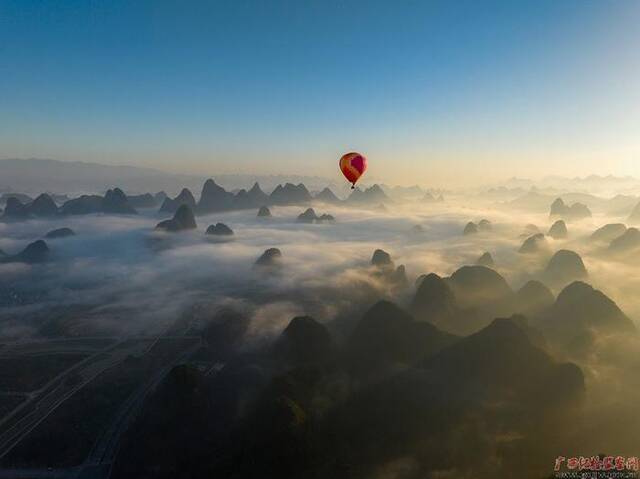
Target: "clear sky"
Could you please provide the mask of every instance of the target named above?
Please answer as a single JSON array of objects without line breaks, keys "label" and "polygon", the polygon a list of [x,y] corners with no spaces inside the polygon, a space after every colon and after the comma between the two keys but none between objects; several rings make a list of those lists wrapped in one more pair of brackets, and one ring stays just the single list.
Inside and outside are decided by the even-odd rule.
[{"label": "clear sky", "polygon": [[430,184],[473,180],[492,176],[607,173],[640,175],[640,1],[573,0],[484,2],[480,1],[304,1],[232,0],[224,2],[156,1],[63,1],[0,0],[0,158],[39,157],[158,167],[174,171],[213,174],[221,172],[336,175],[339,154],[356,149],[369,157],[370,175],[390,182]]}]

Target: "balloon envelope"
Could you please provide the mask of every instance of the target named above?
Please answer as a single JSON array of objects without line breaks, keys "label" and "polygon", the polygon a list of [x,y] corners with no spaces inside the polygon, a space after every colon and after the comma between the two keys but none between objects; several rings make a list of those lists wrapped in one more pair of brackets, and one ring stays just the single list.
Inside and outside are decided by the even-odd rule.
[{"label": "balloon envelope", "polygon": [[341,157],[339,163],[341,171],[347,180],[354,185],[366,170],[367,166],[367,161],[366,157],[356,152],[352,152],[346,154]]}]

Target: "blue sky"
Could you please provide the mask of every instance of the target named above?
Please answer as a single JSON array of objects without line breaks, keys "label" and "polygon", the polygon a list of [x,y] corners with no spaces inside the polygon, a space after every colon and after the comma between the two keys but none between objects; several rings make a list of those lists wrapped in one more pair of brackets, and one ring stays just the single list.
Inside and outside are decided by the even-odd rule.
[{"label": "blue sky", "polygon": [[337,159],[344,150],[360,150],[369,157],[371,175],[400,183],[444,182],[490,176],[609,173],[640,175],[638,137],[640,122],[640,3],[619,1],[445,2],[254,1],[204,2],[170,1],[0,1],[0,157],[42,157],[159,167],[175,171],[213,174],[223,172],[336,174]]}]

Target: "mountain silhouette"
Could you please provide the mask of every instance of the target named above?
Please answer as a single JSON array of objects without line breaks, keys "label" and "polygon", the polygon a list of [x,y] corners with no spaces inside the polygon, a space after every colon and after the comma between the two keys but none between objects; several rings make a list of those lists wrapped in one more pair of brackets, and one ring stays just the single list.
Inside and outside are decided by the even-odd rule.
[{"label": "mountain silhouette", "polygon": [[7,199],[4,210],[3,214],[2,219],[6,221],[13,221],[26,219],[29,217],[29,213],[28,208],[17,198],[12,196]]},{"label": "mountain silhouette", "polygon": [[561,216],[565,214],[568,208],[568,207],[565,203],[561,198],[556,198],[553,202],[550,207],[550,215],[553,216]]},{"label": "mountain silhouette", "polygon": [[626,253],[637,250],[640,246],[640,230],[631,226],[622,234],[618,237],[613,239],[608,247],[608,251],[612,253]]},{"label": "mountain silhouette", "polygon": [[468,222],[465,227],[463,231],[463,235],[470,235],[478,233],[478,227],[475,223],[471,222]]},{"label": "mountain silhouette", "polygon": [[493,227],[491,222],[486,219],[482,219],[478,222],[477,226],[478,230],[483,232],[492,231]]},{"label": "mountain silhouette", "polygon": [[63,228],[55,229],[48,232],[45,236],[46,239],[54,239],[67,237],[71,236],[75,236],[75,232],[71,229],[66,227]]},{"label": "mountain silhouette", "polygon": [[205,234],[209,235],[222,236],[229,236],[234,235],[233,230],[226,225],[222,223],[217,223],[214,225],[210,225],[206,230]]},{"label": "mountain silhouette", "polygon": [[435,273],[430,273],[422,278],[417,289],[411,305],[411,310],[417,320],[423,321],[427,321],[441,328],[448,329],[452,326],[448,324],[450,323],[458,312],[458,308],[455,296],[453,291],[447,282]]},{"label": "mountain silhouette", "polygon": [[514,310],[522,314],[529,316],[533,316],[537,315],[548,308],[554,303],[555,299],[552,292],[544,284],[539,281],[534,280],[530,280],[521,288],[516,293],[514,299]]},{"label": "mountain silhouette", "polygon": [[194,197],[190,190],[186,188],[183,188],[179,195],[173,199],[169,198],[165,198],[160,208],[160,212],[167,213],[175,213],[181,205],[186,205],[192,210],[190,211],[195,211],[196,207],[196,202]]},{"label": "mountain silhouette", "polygon": [[540,230],[538,226],[530,223],[530,224],[525,225],[525,227],[523,231],[523,235],[527,237],[540,233]]},{"label": "mountain silhouette", "polygon": [[[386,464],[400,457],[423,458],[411,463],[421,472],[405,477],[431,477],[430,471],[455,468],[458,472],[466,457],[466,448],[471,446],[474,452],[486,444],[486,435],[475,433],[477,428],[484,431],[507,430],[522,437],[529,437],[533,424],[550,421],[561,411],[578,406],[585,396],[585,378],[579,367],[571,363],[559,363],[531,342],[523,329],[512,319],[497,319],[481,331],[456,341],[426,357],[418,366],[407,368],[373,383],[337,406],[326,419],[327,430],[322,442],[328,458],[362,472],[358,477],[374,477],[381,463]],[[510,477],[507,473],[470,474],[469,477]],[[434,464],[443,453],[451,457],[450,462]],[[471,470],[477,471],[479,467],[470,457]],[[461,439],[459,434],[461,428],[465,431]],[[352,477],[346,474],[339,477]]]},{"label": "mountain silhouette", "polygon": [[[160,213],[175,213],[180,205],[187,204],[197,215],[217,212],[266,207],[272,205],[301,205],[311,203],[312,197],[305,185],[301,183],[297,184],[290,183],[280,184],[268,196],[256,181],[249,190],[241,189],[234,194],[216,183],[214,179],[208,178],[203,185],[200,197],[197,202],[189,189],[184,188],[176,198],[168,198],[163,191],[155,195],[147,194],[131,197],[129,202],[130,206],[150,207],[161,201]],[[314,199],[329,203],[339,203],[342,201],[333,194],[329,188],[325,188]],[[332,215],[326,215],[325,222]],[[372,193],[376,192],[375,187]]]},{"label": "mountain silhouette", "polygon": [[202,335],[208,352],[212,354],[215,359],[224,360],[228,359],[233,355],[234,351],[241,343],[250,326],[251,319],[248,315],[230,308],[225,307],[216,312],[212,319],[205,325]]},{"label": "mountain silhouette", "polygon": [[550,283],[556,286],[562,286],[574,280],[586,278],[588,274],[581,257],[575,252],[568,250],[558,250],[549,261],[543,275]]},{"label": "mountain silhouette", "polygon": [[165,191],[161,191],[153,195],[156,202],[156,204],[162,204],[164,201],[168,196]]},{"label": "mountain silhouette", "polygon": [[299,223],[305,223],[309,224],[314,223],[331,223],[335,221],[335,218],[331,215],[326,213],[318,216],[313,208],[309,208],[298,216],[296,221]]},{"label": "mountain silhouette", "polygon": [[237,194],[234,203],[235,207],[239,209],[249,209],[258,207],[265,204],[269,202],[269,197],[260,187],[259,183],[255,182],[251,189],[244,194],[241,198],[239,193]]},{"label": "mountain silhouette", "polygon": [[97,195],[85,195],[66,201],[60,209],[61,213],[65,215],[79,215],[100,213],[111,214],[122,214],[126,215],[137,214],[136,210],[130,205],[126,196],[120,188],[115,188],[107,191],[104,197]]},{"label": "mountain silhouette", "polygon": [[263,217],[261,218],[271,217],[272,215],[270,210],[266,205],[265,207],[264,205],[260,207],[257,214],[257,217]]},{"label": "mountain silhouette", "polygon": [[471,334],[487,326],[495,317],[512,314],[514,310],[514,301],[515,295],[506,281],[502,276],[490,268],[480,265],[462,267],[447,278],[441,278],[434,273],[420,276],[416,282],[417,290],[411,305],[411,309],[417,320],[427,320],[444,330],[455,334],[466,335]]},{"label": "mountain silhouette", "polygon": [[137,214],[136,210],[129,204],[127,197],[122,190],[118,188],[114,188],[107,191],[103,199],[101,212],[112,214]]},{"label": "mountain silhouette", "polygon": [[379,203],[383,204],[390,201],[389,197],[385,194],[383,189],[379,185],[375,184],[374,185],[363,190],[357,187],[351,193],[347,200],[348,203],[361,204],[374,204]]},{"label": "mountain silhouette", "polygon": [[302,213],[298,216],[296,221],[299,223],[308,223],[308,224],[316,222],[318,218],[313,208],[309,208]]},{"label": "mountain silhouette", "polygon": [[[8,199],[13,197],[14,198],[18,199],[22,204],[27,204],[33,201],[32,197],[26,194],[22,193],[2,193],[0,196],[0,204],[7,203]],[[1,159],[0,162],[2,161]]]},{"label": "mountain silhouette", "polygon": [[610,224],[607,224],[599,228],[592,233],[590,237],[590,241],[609,243],[613,240],[623,235],[627,229],[626,225],[621,223],[614,223]]},{"label": "mountain silhouette", "polygon": [[456,337],[440,330],[428,322],[422,321],[415,321],[411,315],[393,303],[385,300],[378,302],[366,312],[356,326],[348,341],[348,352],[351,356],[355,367],[360,370],[369,372],[381,367],[381,363],[392,364],[397,362],[407,364],[412,364],[456,341]]},{"label": "mountain silhouette", "polygon": [[503,277],[495,271],[485,266],[474,265],[472,266],[464,266],[455,271],[448,279],[447,281],[453,291],[458,302],[463,308],[474,307],[488,307],[492,308],[497,307],[500,309],[505,301],[509,301],[513,297],[513,292]]},{"label": "mountain silhouette", "polygon": [[268,196],[262,191],[257,183],[254,186],[258,185],[257,189],[263,196],[256,192],[255,199],[250,192],[244,189],[240,189],[234,196],[232,194],[230,205],[225,206],[225,209],[247,209],[256,207],[261,204],[268,200]]},{"label": "mountain silhouette", "polygon": [[168,232],[178,232],[197,228],[197,226],[192,209],[187,204],[181,204],[178,208],[172,219],[165,220],[157,224],[156,229],[160,230],[164,230]]},{"label": "mountain silhouette", "polygon": [[521,246],[518,251],[519,253],[526,254],[532,254],[540,252],[544,250],[548,247],[544,234],[539,233],[531,236],[526,239]]},{"label": "mountain silhouette", "polygon": [[61,210],[62,214],[67,215],[79,215],[101,213],[103,206],[103,197],[96,195],[83,195],[81,196],[67,201],[62,205]]},{"label": "mountain silhouette", "polygon": [[[199,201],[196,208],[199,214],[205,214],[213,212],[225,211],[232,208],[234,200],[234,195],[215,183],[214,179],[207,179],[204,184],[201,193]],[[246,207],[250,207],[249,203]]]},{"label": "mountain silhouette", "polygon": [[402,288],[406,287],[409,283],[406,273],[406,269],[404,265],[400,265],[396,267],[396,268],[388,277],[389,282],[395,287]]},{"label": "mountain silhouette", "polygon": [[484,252],[476,261],[476,265],[479,265],[489,267],[493,267],[495,263],[494,262],[492,255],[488,252]]},{"label": "mountain silhouette", "polygon": [[537,323],[548,339],[565,350],[574,354],[583,354],[591,348],[597,334],[609,334],[613,333],[630,334],[636,334],[636,329],[633,323],[620,309],[613,301],[600,291],[581,281],[575,281],[564,288],[558,296],[555,302],[541,317]]},{"label": "mountain silhouette", "polygon": [[301,183],[297,185],[291,183],[287,183],[283,186],[279,184],[272,192],[269,197],[269,204],[280,205],[302,204],[310,202],[312,198],[305,185]]},{"label": "mountain silhouette", "polygon": [[26,263],[40,263],[44,262],[48,260],[50,251],[48,247],[46,242],[42,240],[38,240],[30,244],[20,253],[15,257],[18,261]]},{"label": "mountain silhouette", "polygon": [[376,249],[372,255],[371,264],[374,266],[386,268],[393,268],[395,267],[394,263],[391,258],[390,254],[385,251],[381,249]]},{"label": "mountain silhouette", "polygon": [[555,239],[563,239],[567,237],[568,233],[566,225],[563,220],[556,220],[550,228],[547,234],[551,237]]},{"label": "mountain silhouette", "polygon": [[550,400],[543,405],[531,394],[536,388],[542,393],[560,386],[558,401],[565,401],[580,397],[584,392],[584,378],[579,368],[571,363],[558,364],[544,351],[533,345],[526,331],[513,319],[500,318],[495,320],[485,328],[457,342],[426,360],[424,369],[431,372],[439,386],[436,390],[451,391],[460,399],[474,395],[476,401],[490,401],[510,396],[509,400],[521,405],[527,404],[531,407],[550,407]]},{"label": "mountain silhouette", "polygon": [[[127,195],[127,199],[132,208],[152,208],[156,207],[160,202],[157,197],[149,193],[137,195]],[[163,197],[162,201],[165,199]]]},{"label": "mountain silhouette", "polygon": [[11,255],[1,256],[0,254],[0,262],[9,263],[17,262],[31,264],[43,263],[49,260],[50,251],[46,242],[42,240],[38,240],[29,244],[24,250],[17,254],[12,256]]},{"label": "mountain silhouette", "polygon": [[336,204],[342,201],[334,194],[330,188],[326,187],[314,197],[314,200],[332,204]]},{"label": "mountain silhouette", "polygon": [[374,268],[371,274],[375,277],[381,279],[386,282],[386,284],[394,288],[405,288],[408,284],[405,266],[403,265],[396,266],[389,253],[381,249],[376,249],[373,254],[371,260],[371,264]]},{"label": "mountain silhouette", "polygon": [[578,202],[571,205],[568,216],[572,219],[580,219],[589,217],[593,216],[590,210],[586,205]]},{"label": "mountain silhouette", "polygon": [[283,331],[274,345],[276,355],[288,362],[294,364],[322,362],[328,358],[332,352],[333,346],[333,341],[326,327],[309,316],[294,317]]},{"label": "mountain silhouette", "polygon": [[25,204],[16,196],[8,196],[2,218],[5,221],[18,221],[33,217],[51,218],[59,215],[59,209],[49,194],[44,193],[39,195],[32,201]]},{"label": "mountain silhouette", "polygon": [[576,220],[591,217],[592,214],[588,207],[584,204],[579,202],[574,203],[569,207],[561,198],[557,198],[550,206],[550,217],[558,216],[568,220]]},{"label": "mountain silhouette", "polygon": [[52,217],[58,215],[58,208],[52,198],[47,194],[44,193],[35,198],[33,202],[27,205],[28,213],[33,216],[38,217]]},{"label": "mountain silhouette", "polygon": [[637,203],[631,212],[628,218],[629,223],[637,224],[640,220],[640,203]]},{"label": "mountain silhouette", "polygon": [[325,213],[319,216],[318,215],[317,222],[320,223],[333,223],[335,222],[335,218],[334,216],[330,214]]},{"label": "mountain silhouette", "polygon": [[265,250],[261,256],[256,260],[255,265],[259,267],[265,267],[270,268],[279,266],[281,263],[282,255],[281,251],[277,248],[270,248]]}]

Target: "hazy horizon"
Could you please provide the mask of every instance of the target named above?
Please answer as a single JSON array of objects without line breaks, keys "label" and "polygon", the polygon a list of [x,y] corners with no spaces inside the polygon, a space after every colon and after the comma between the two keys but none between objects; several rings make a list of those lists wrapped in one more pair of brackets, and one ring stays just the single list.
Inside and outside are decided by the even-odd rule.
[{"label": "hazy horizon", "polygon": [[[74,161],[49,158],[0,158],[0,193],[38,193],[46,191],[54,193],[74,193],[78,191],[101,193],[112,187],[132,188],[127,192],[136,194],[166,189],[175,193],[184,187],[198,189],[206,178],[213,179],[222,186],[232,189],[250,188],[256,181],[268,190],[287,182],[301,182],[314,191],[329,187],[347,195],[350,185],[338,171],[328,175],[293,174],[277,171],[267,174],[237,172],[178,173],[158,167],[140,166],[125,164],[110,164],[78,160]],[[559,193],[583,192],[607,197],[619,193],[636,194],[636,190],[640,191],[640,176],[589,173],[582,176],[547,174],[542,172],[538,175],[524,176],[495,176],[491,179],[478,179],[467,182],[449,181],[438,182],[433,179],[426,183],[417,180],[398,183],[368,174],[358,183],[363,189],[377,183],[389,187],[419,187],[424,190],[443,189],[454,191],[482,190],[502,187],[528,189],[532,188],[558,189]],[[58,185],[56,174],[61,174],[62,169],[52,173],[35,165],[39,164],[65,169],[72,176],[64,179],[67,184],[75,182],[81,188],[75,189]],[[73,164],[88,168],[80,177],[73,175]],[[87,187],[84,183],[89,177],[102,186]],[[138,186],[125,186],[138,179]],[[32,176],[38,178],[35,184],[30,181]],[[621,183],[627,183],[620,192]],[[153,185],[161,177],[161,183]],[[608,181],[614,183],[607,186]]]}]

